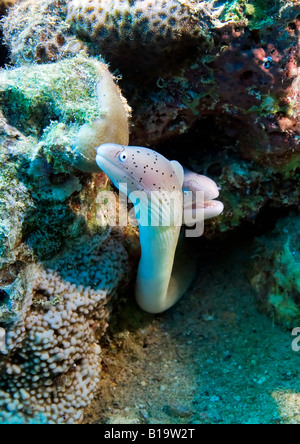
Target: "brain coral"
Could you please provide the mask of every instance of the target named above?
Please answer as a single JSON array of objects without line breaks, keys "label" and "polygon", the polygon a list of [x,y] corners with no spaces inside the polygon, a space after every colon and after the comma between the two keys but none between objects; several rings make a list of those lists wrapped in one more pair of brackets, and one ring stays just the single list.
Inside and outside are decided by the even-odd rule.
[{"label": "brain coral", "polygon": [[85,45],[76,39],[69,31],[69,27],[65,20],[66,12],[66,0],[47,0],[43,1],[29,0],[23,0],[8,12],[8,16],[4,19],[3,24],[4,41],[9,49],[11,62],[18,66],[33,60],[39,63],[59,60],[66,57],[74,56],[81,50],[85,50]]},{"label": "brain coral", "polygon": [[127,254],[119,239],[113,236],[106,238],[98,235],[91,238],[82,237],[69,251],[65,251],[48,263],[41,265],[30,265],[25,269],[27,284],[27,299],[30,303],[25,316],[16,323],[3,324],[7,332],[7,350],[0,353],[0,395],[0,422],[6,421],[12,413],[29,421],[40,414],[51,423],[68,423],[81,422],[84,408],[92,401],[99,379],[101,368],[99,340],[106,328],[109,311],[108,304],[116,289],[126,274]]},{"label": "brain coral", "polygon": [[[129,61],[149,65],[149,60],[158,55],[173,51],[177,48],[184,48],[193,43],[198,45],[210,38],[206,32],[212,23],[217,22],[221,11],[217,0],[210,2],[189,0],[185,2],[180,0],[131,1],[127,0],[86,0],[82,1],[58,0],[42,0],[38,2],[34,0],[24,0],[11,10],[8,16],[3,22],[5,41],[10,50],[12,62],[18,65],[34,60],[38,62],[54,61],[77,53],[80,48],[85,50],[89,48],[92,54],[106,56],[108,61],[117,60],[119,66],[122,61]],[[163,62],[163,56],[159,60]]]},{"label": "brain coral", "polygon": [[97,42],[102,45],[118,45],[121,41],[129,45],[158,44],[168,45],[171,40],[177,40],[187,37],[199,37],[201,30],[197,23],[197,6],[196,2],[190,1],[185,2],[174,0],[167,1],[163,0],[146,1],[140,0],[133,1],[129,0],[106,0],[102,1],[96,0],[71,0],[68,6],[68,21],[76,30],[79,34]]}]

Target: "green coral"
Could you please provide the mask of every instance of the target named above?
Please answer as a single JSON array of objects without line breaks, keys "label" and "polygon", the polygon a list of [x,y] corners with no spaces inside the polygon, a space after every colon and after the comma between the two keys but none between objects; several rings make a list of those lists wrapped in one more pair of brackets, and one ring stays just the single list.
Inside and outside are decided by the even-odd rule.
[{"label": "green coral", "polygon": [[[1,261],[13,261],[17,246],[25,239],[32,250],[41,258],[55,253],[60,249],[62,241],[61,231],[64,230],[64,237],[69,237],[71,228],[77,236],[82,226],[66,203],[70,196],[82,190],[81,178],[72,173],[73,151],[74,140],[81,126],[94,120],[101,114],[96,96],[97,70],[100,63],[95,59],[90,59],[80,54],[77,57],[49,65],[35,65],[21,68],[4,70],[0,73],[0,106],[4,115],[0,137],[2,149],[0,156],[0,202],[1,216],[0,221]],[[74,229],[74,225],[79,226],[78,230]]]},{"label": "green coral", "polygon": [[300,321],[300,250],[299,246],[300,234],[300,223],[299,214],[280,220],[275,229],[271,234],[262,237],[257,240],[258,248],[251,280],[252,284],[259,294],[263,306],[268,312],[272,314],[275,320],[284,325],[290,328],[296,326]]},{"label": "green coral", "polygon": [[[120,92],[106,66],[95,58],[88,58],[82,53],[73,58],[47,65],[35,65],[4,69],[0,73],[0,277],[0,321],[8,323],[21,316],[26,310],[27,266],[33,262],[42,262],[50,259],[83,235],[93,236],[103,231],[103,227],[96,223],[97,210],[95,200],[97,193],[96,178],[89,174],[84,174],[73,164],[84,156],[84,152],[75,153],[76,139],[81,128],[96,121],[105,120],[106,112],[115,117],[115,108],[111,111],[109,106],[99,103],[99,82],[104,72],[119,102],[127,123],[127,114],[122,104]],[[102,95],[109,95],[105,84],[101,91]]]},{"label": "green coral", "polygon": [[0,105],[10,124],[20,130],[24,135],[34,137],[47,155],[49,160],[55,158],[57,159],[56,166],[62,168],[62,158],[56,158],[64,156],[66,161],[72,154],[72,148],[76,135],[83,124],[90,123],[101,116],[99,109],[96,95],[97,71],[100,63],[95,59],[90,59],[81,54],[76,57],[49,65],[36,65],[3,71],[0,75]]},{"label": "green coral", "polygon": [[[34,205],[27,189],[22,182],[18,181],[18,164],[9,153],[4,144],[1,144],[0,163],[0,268],[3,263],[16,261],[17,250],[22,240],[22,228],[26,215],[26,211]],[[22,146],[23,139],[19,142]]]},{"label": "green coral", "polygon": [[[278,255],[278,259],[277,259],[281,266],[275,271],[274,276],[279,286],[287,291],[294,291],[294,288],[300,295],[300,251],[297,244],[293,246],[292,243],[292,235],[290,234],[287,238],[282,250]],[[299,222],[295,225],[296,235],[300,238],[300,226]],[[288,234],[288,230],[286,228],[284,233]]]},{"label": "green coral", "polygon": [[[51,64],[24,66],[20,68],[4,70],[0,73],[0,106],[9,123],[20,131],[26,136],[33,138],[32,159],[41,156],[47,159],[48,163],[53,165],[55,172],[70,173],[70,164],[82,170],[84,164],[84,171],[91,172],[97,172],[98,168],[95,161],[95,147],[107,141],[118,143],[128,144],[129,138],[128,120],[129,108],[106,65],[96,58],[89,58],[83,52],[75,57]],[[77,140],[80,134],[82,139]]]}]

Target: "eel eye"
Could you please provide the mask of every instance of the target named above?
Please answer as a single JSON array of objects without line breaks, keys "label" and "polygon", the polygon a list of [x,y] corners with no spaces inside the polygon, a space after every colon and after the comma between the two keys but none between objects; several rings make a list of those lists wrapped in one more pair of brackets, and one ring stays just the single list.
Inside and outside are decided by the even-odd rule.
[{"label": "eel eye", "polygon": [[122,162],[125,162],[126,161],[128,156],[126,152],[122,152],[119,156],[119,160]]}]

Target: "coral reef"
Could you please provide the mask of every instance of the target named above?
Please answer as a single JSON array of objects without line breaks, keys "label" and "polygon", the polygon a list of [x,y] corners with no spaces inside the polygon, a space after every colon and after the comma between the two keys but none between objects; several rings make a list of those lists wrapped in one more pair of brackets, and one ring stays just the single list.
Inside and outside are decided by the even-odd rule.
[{"label": "coral reef", "polygon": [[10,124],[17,128],[25,135],[35,139],[36,148],[34,156],[38,158],[39,152],[43,151],[44,155],[57,171],[65,172],[69,170],[66,164],[72,164],[85,171],[98,171],[95,161],[94,148],[108,141],[124,144],[128,143],[129,137],[128,121],[129,109],[106,65],[94,59],[88,58],[82,53],[78,56],[49,65],[36,65],[0,72],[0,105]]},{"label": "coral reef", "polygon": [[18,247],[22,240],[22,227],[24,223],[27,209],[33,206],[33,202],[27,189],[22,182],[18,180],[18,169],[20,165],[10,154],[13,144],[18,140],[19,145],[26,151],[26,138],[21,135],[17,130],[9,126],[2,115],[0,119],[0,141],[1,145],[0,162],[1,169],[0,176],[0,205],[1,211],[0,234],[1,243],[0,244],[0,266],[2,266],[8,261],[16,261],[18,256]]},{"label": "coral reef", "polygon": [[[7,61],[8,57],[8,51],[5,45],[3,45],[3,35],[1,27],[0,28],[0,66],[4,66]],[[9,7],[14,5],[16,2],[16,0],[1,0],[0,3],[0,20],[8,11]]]},{"label": "coral reef", "polygon": [[[224,132],[222,127],[217,125],[220,121],[211,116],[196,123],[192,129],[185,134],[159,145],[159,151],[169,158],[176,158],[181,164],[199,174],[203,174],[214,179],[221,189],[220,194],[224,207],[224,212],[216,219],[206,222],[205,236],[211,238],[223,233],[233,230],[246,224],[250,230],[262,213],[269,210],[299,205],[299,192],[300,170],[295,163],[292,169],[282,171],[242,158],[235,141]],[[230,120],[223,119],[223,123],[230,125]]]},{"label": "coral reef", "polygon": [[7,331],[7,349],[0,352],[0,423],[9,423],[14,421],[22,423],[40,422],[80,422],[85,408],[93,398],[101,370],[101,358],[98,343],[106,328],[112,298],[129,275],[128,255],[124,247],[124,234],[108,229],[106,209],[98,204],[98,195],[108,185],[103,175],[83,174],[80,169],[95,171],[95,146],[106,141],[105,137],[127,143],[129,135],[128,124],[129,109],[106,65],[99,61],[80,54],[78,56],[48,65],[34,65],[0,71],[0,167],[0,249],[0,326]]},{"label": "coral reef", "polygon": [[300,241],[300,224],[299,213],[279,221],[275,229],[269,234],[257,239],[257,249],[251,274],[251,283],[257,292],[261,308],[273,317],[275,321],[289,328],[293,328],[299,324],[300,318]]},{"label": "coral reef", "polygon": [[299,9],[286,5],[285,13],[274,16],[272,26],[252,30],[244,24],[229,23],[210,31],[214,41],[212,49],[203,53],[201,50],[175,72],[168,73],[161,78],[149,95],[146,91],[143,102],[134,96],[130,99],[135,111],[133,135],[134,140],[138,145],[147,135],[146,144],[152,145],[186,132],[198,121],[208,116],[216,116],[216,121],[226,133],[238,141],[240,152],[245,158],[276,167],[285,167],[299,163],[299,137],[300,133],[299,112],[299,69],[297,56],[299,49],[298,33],[300,22],[298,15]]},{"label": "coral reef", "polygon": [[221,193],[225,208],[225,212],[216,220],[212,222],[207,233],[212,232],[212,235],[219,231],[224,232],[240,226],[243,222],[254,223],[262,210],[269,208],[275,208],[275,209],[299,205],[299,195],[297,185],[300,179],[300,173],[299,168],[286,174],[286,173],[275,172],[253,162],[247,162],[227,155],[225,159],[218,159],[207,161],[206,166],[208,170],[221,171],[221,173],[218,177],[218,183],[222,189]]},{"label": "coral reef", "polygon": [[[299,204],[300,157],[299,84],[299,41],[300,21],[298,0],[232,0],[228,1],[158,0],[153,1],[129,0],[25,0],[10,3],[1,22],[5,44],[13,67],[0,70],[0,324],[7,332],[7,350],[0,353],[0,423],[80,422],[85,408],[93,397],[101,370],[99,340],[106,327],[113,298],[129,273],[127,247],[138,257],[136,242],[128,247],[126,235],[99,226],[98,193],[108,186],[105,176],[89,174],[97,171],[94,147],[106,142],[128,145],[130,109],[109,69],[122,76],[120,83],[133,110],[130,144],[152,147],[196,172],[213,178],[220,185],[225,211],[221,218],[210,223],[205,232],[208,238],[237,227],[244,221],[253,222],[265,207],[281,208]],[[289,326],[299,318],[299,294],[298,221],[296,217],[279,223],[272,234],[259,239],[251,281],[257,291],[261,306],[279,322]],[[107,220],[109,211],[104,205],[100,210],[102,220]],[[8,61],[5,54],[1,61],[3,67]]]},{"label": "coral reef", "polygon": [[3,31],[4,35],[4,40],[10,51],[11,62],[17,65],[32,61],[43,63],[49,61],[56,61],[66,57],[71,57],[77,54],[81,50],[85,50],[86,46],[72,35],[69,31],[69,25],[65,22],[66,12],[66,0],[46,0],[41,2],[34,0],[23,0],[10,10],[7,17],[4,21]]},{"label": "coral reef", "polygon": [[96,46],[100,52],[105,54],[108,60],[117,60],[120,64],[127,57],[137,63],[149,64],[148,58],[153,61],[157,55],[161,56],[180,48],[188,47],[193,43],[199,44],[200,40],[205,40],[204,32],[208,25],[203,19],[204,2],[169,0],[171,1],[157,0],[151,1],[107,0],[103,1],[95,0],[87,0],[81,1],[73,0],[68,3],[68,10],[67,21],[77,36],[91,42],[94,51]]},{"label": "coral reef", "polygon": [[82,418],[83,410],[91,401],[98,383],[101,369],[100,348],[97,343],[107,326],[108,310],[107,304],[125,275],[127,264],[127,254],[120,241],[112,236],[106,239],[98,235],[93,237],[83,237],[68,251],[41,266],[31,265],[26,269],[27,283],[27,299],[32,302],[25,317],[17,323],[7,327],[7,349],[0,361],[1,372],[0,381],[1,394],[0,409],[0,420],[7,420],[7,412],[33,419],[40,413],[50,422],[59,423],[79,422]]},{"label": "coral reef", "polygon": [[[154,146],[168,157],[174,156],[184,165],[199,173],[213,178],[222,188],[221,196],[226,208],[223,216],[213,223],[212,230],[226,231],[239,225],[244,221],[254,221],[262,208],[294,205],[299,203],[298,189],[300,157],[299,84],[299,2],[256,2],[251,14],[245,17],[245,7],[255,2],[235,2],[229,2],[233,7],[220,15],[220,20],[230,20],[227,24],[221,21],[209,30],[212,42],[210,47],[200,47],[177,63],[176,69],[169,63],[169,69],[136,90],[132,89],[135,73],[129,75],[122,84],[133,110],[131,144]],[[232,15],[238,5],[239,15]]]},{"label": "coral reef", "polygon": [[10,425],[37,425],[35,424],[43,425],[41,424],[45,425],[49,422],[47,422],[47,418],[42,415],[39,415],[30,420],[24,420],[24,417],[21,416],[13,413],[6,413],[5,417],[6,419],[2,421],[1,420],[1,424]]},{"label": "coral reef", "polygon": [[27,153],[28,143],[25,137],[16,129],[8,125],[3,115],[0,118],[0,142],[1,146],[0,159],[0,207],[1,211],[0,224],[0,322],[17,320],[27,308],[26,295],[26,279],[23,272],[23,261],[27,261],[31,259],[31,252],[26,248],[22,247],[23,231],[27,211],[34,208],[34,203],[29,191],[19,178],[18,173],[21,161],[14,156],[13,152],[16,141],[18,141],[20,149],[22,149],[24,154]]},{"label": "coral reef", "polygon": [[[293,169],[299,164],[299,140],[300,134],[299,111],[299,65],[297,56],[299,49],[299,1],[276,0],[275,2],[238,0],[230,1],[195,2],[191,0],[186,2],[158,0],[151,2],[120,0],[100,2],[96,0],[87,0],[83,2],[62,0],[58,4],[53,0],[45,0],[37,5],[31,0],[26,0],[11,11],[11,15],[4,22],[4,33],[6,41],[12,52],[11,58],[14,63],[25,63],[19,58],[26,54],[27,61],[42,60],[35,56],[39,38],[35,33],[43,36],[49,28],[43,14],[48,16],[54,34],[75,38],[88,44],[88,50],[93,54],[103,56],[125,75],[123,85],[134,111],[132,133],[132,145],[153,146],[187,132],[198,122],[210,116],[214,118],[218,127],[235,141],[242,157],[280,170]],[[38,27],[32,20],[40,14],[42,18]],[[160,63],[152,55],[161,57]],[[26,23],[20,18],[26,15]],[[142,74],[145,82],[139,82]],[[171,52],[166,59],[166,51]],[[54,60],[47,56],[44,60]]]}]

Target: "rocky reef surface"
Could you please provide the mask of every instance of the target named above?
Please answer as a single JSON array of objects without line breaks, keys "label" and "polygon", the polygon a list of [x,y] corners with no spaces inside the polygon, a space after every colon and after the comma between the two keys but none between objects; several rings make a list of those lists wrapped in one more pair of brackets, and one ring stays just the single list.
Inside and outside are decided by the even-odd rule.
[{"label": "rocky reef surface", "polygon": [[[294,205],[298,203],[298,193],[293,191],[299,180],[300,145],[299,104],[299,1],[277,1],[272,2],[239,0],[229,1],[152,1],[146,2],[121,0],[115,1],[41,1],[26,0],[17,5],[3,22],[4,37],[13,63],[19,65],[32,62],[49,62],[72,56],[80,50],[92,55],[101,56],[122,76],[121,86],[133,110],[131,133],[132,144],[159,148],[170,156],[182,157],[183,162],[197,171],[209,174],[221,184],[226,209],[216,228],[225,231],[239,226],[241,222],[252,219],[266,206]],[[290,187],[290,193],[281,192]]]},{"label": "rocky reef surface", "polygon": [[[0,2],[4,48],[0,81],[0,323],[7,331],[8,349],[0,358],[0,420],[9,422],[12,414],[21,421],[81,422],[85,408],[93,398],[99,381],[101,357],[99,341],[105,331],[113,301],[129,279],[132,248],[135,256],[138,247],[134,230],[115,230],[97,223],[107,217],[107,209],[97,204],[98,192],[110,187],[105,176],[98,173],[94,160],[94,148],[104,142],[149,146],[218,182],[225,207],[224,214],[206,227],[205,236],[210,240],[223,238],[236,230],[242,230],[256,223],[262,213],[274,209],[278,212],[299,206],[300,155],[299,86],[299,56],[300,2],[296,0],[167,1],[91,0],[21,0]],[[259,297],[260,305],[278,321],[289,327],[299,318],[299,263],[297,256],[299,225],[296,216],[257,240],[258,256],[250,277]]]},{"label": "rocky reef surface", "polygon": [[274,230],[270,233],[257,239],[257,249],[253,264],[253,270],[251,274],[251,282],[258,294],[262,309],[267,311],[275,321],[285,325],[288,329],[300,324],[300,258],[299,254],[300,240],[300,225],[299,214],[287,218],[281,219]]},{"label": "rocky reef surface", "polygon": [[[105,331],[113,297],[129,275],[128,255],[124,247],[124,233],[112,231],[105,221],[105,210],[97,204],[97,194],[107,186],[107,180],[101,175],[84,174],[79,170],[93,170],[95,161],[90,156],[90,143],[97,127],[95,139],[115,138],[120,142],[128,143],[128,117],[126,104],[106,66],[101,62],[83,55],[50,65],[41,65],[5,70],[0,73],[1,131],[1,146],[0,201],[1,209],[0,232],[1,239],[0,278],[0,324],[6,331],[7,348],[0,355],[0,419],[8,422],[12,414],[20,421],[34,420],[40,416],[49,422],[78,422],[82,417],[83,410],[93,398],[101,369],[99,340]],[[111,114],[116,112],[118,126],[116,130]],[[104,95],[111,101],[108,107]]]}]

